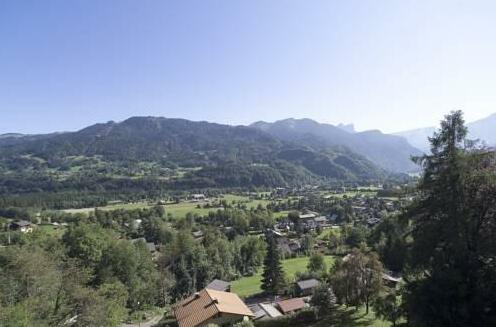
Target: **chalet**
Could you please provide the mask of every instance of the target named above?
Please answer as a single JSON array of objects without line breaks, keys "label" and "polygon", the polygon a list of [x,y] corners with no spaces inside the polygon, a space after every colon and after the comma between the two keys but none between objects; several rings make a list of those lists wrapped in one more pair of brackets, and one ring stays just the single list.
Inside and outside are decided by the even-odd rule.
[{"label": "chalet", "polygon": [[230,292],[231,290],[231,284],[228,282],[217,279],[215,279],[205,287],[208,289],[210,289],[218,291],[226,292]]},{"label": "chalet", "polygon": [[19,231],[23,233],[29,233],[33,231],[33,225],[31,222],[23,220],[18,220],[20,221],[15,221],[10,224],[10,229],[13,230]]},{"label": "chalet", "polygon": [[173,312],[179,327],[200,327],[206,326],[209,324],[230,325],[255,316],[252,312],[236,294],[228,292],[224,292],[208,289],[207,288],[198,292],[173,306]]},{"label": "chalet", "polygon": [[299,296],[308,296],[312,294],[314,289],[319,285],[319,281],[316,279],[309,279],[307,280],[303,280],[296,283],[297,292],[301,295]]},{"label": "chalet", "polygon": [[283,300],[276,303],[278,308],[283,314],[287,314],[295,312],[305,308],[306,305],[303,299],[304,298],[293,298],[291,299]]}]

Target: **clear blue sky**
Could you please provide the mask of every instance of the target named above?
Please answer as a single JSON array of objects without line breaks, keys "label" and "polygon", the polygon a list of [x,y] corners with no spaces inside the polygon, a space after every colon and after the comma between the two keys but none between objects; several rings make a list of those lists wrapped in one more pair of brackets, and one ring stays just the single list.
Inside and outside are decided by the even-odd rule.
[{"label": "clear blue sky", "polygon": [[13,132],[35,133],[78,129],[95,122],[120,121],[130,116],[147,115],[174,117],[234,124],[246,124],[258,120],[272,121],[289,117],[307,117],[330,123],[354,123],[359,130],[376,128],[389,132],[432,125],[451,109],[464,109],[468,121],[482,118],[496,111],[496,1],[447,1],[311,0],[247,0],[243,1],[101,0],[2,0],[0,4],[0,133]]}]

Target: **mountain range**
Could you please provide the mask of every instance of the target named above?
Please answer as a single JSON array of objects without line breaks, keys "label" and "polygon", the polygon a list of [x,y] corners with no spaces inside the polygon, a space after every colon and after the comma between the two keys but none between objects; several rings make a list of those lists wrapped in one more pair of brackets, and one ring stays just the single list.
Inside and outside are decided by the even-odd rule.
[{"label": "mountain range", "polygon": [[[125,185],[133,187],[148,178],[147,183],[161,183],[163,187],[186,188],[300,185],[324,182],[340,182],[353,183],[377,181],[418,170],[410,157],[420,155],[426,148],[424,140],[435,130],[430,128],[389,135],[376,130],[356,132],[353,125],[338,125],[322,124],[309,119],[286,119],[271,123],[259,121],[248,126],[236,126],[158,117],[133,117],[121,122],[111,122],[96,124],[75,132],[56,133],[36,135],[8,134],[0,135],[0,194],[5,193],[52,191],[71,189],[119,188]],[[496,127],[496,114],[486,119],[469,124],[470,133],[496,145],[495,134],[490,132]]]},{"label": "mountain range", "polygon": [[67,188],[116,188],[124,182],[136,184],[143,179],[152,177],[170,187],[179,188],[270,186],[300,185],[325,181],[358,182],[382,180],[391,174],[362,155],[345,146],[300,141],[296,139],[283,139],[254,127],[224,125],[212,123],[154,117],[132,117],[120,123],[112,122],[93,125],[76,132],[60,133],[44,135],[4,135],[0,140],[0,193],[10,192],[57,191]]},{"label": "mountain range", "polygon": [[402,137],[385,134],[377,130],[361,132],[355,132],[352,126],[345,128],[328,124],[322,124],[309,119],[287,119],[272,123],[262,122],[256,122],[250,126],[264,131],[282,140],[296,142],[320,149],[338,146],[345,147],[367,158],[379,166],[387,170],[395,172],[407,172],[414,171],[419,168],[411,161],[411,156],[421,155],[421,151],[412,146]]},{"label": "mountain range", "polygon": [[[496,146],[496,113],[485,118],[472,122],[466,124],[469,132],[469,138],[476,140],[479,140],[489,146]],[[428,137],[432,136],[436,129],[433,127],[428,127],[395,133],[394,135],[400,136],[406,138],[411,145],[425,152],[429,152],[429,146]]]}]

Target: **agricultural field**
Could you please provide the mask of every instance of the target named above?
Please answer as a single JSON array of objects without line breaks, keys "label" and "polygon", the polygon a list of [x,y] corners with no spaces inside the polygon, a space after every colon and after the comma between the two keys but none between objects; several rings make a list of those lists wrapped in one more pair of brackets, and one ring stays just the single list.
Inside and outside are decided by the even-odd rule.
[{"label": "agricultural field", "polygon": [[[261,267],[255,275],[247,277],[243,277],[237,280],[232,282],[232,291],[242,297],[245,297],[260,293],[261,291],[262,268]],[[293,282],[295,276],[297,272],[303,272],[307,270],[307,265],[310,257],[299,257],[295,258],[287,259],[282,261],[282,265],[287,277],[290,282]],[[334,257],[330,256],[326,256],[325,260],[329,268],[334,262]]]},{"label": "agricultural field", "polygon": [[222,199],[226,200],[229,204],[234,202],[239,203],[246,204],[246,205],[248,209],[252,208],[256,208],[259,205],[266,206],[270,201],[262,199],[263,200],[253,199],[248,198],[250,197],[245,196],[229,194],[222,196]]},{"label": "agricultural field", "polygon": [[[200,215],[205,215],[209,212],[218,210],[215,208],[198,208],[198,205],[202,206],[208,202],[199,202],[184,201],[177,203],[168,203],[162,206],[165,208],[167,214],[171,214],[175,218],[184,218],[189,213]],[[221,197],[208,199],[210,203],[222,200],[226,200],[228,204],[242,204],[246,205],[248,209],[255,208],[259,205],[265,206],[270,202],[267,200],[257,200],[251,199],[247,196],[236,195],[232,194],[227,194]],[[144,201],[142,202],[123,203],[111,204],[97,208],[100,210],[116,210],[120,209],[129,210],[154,207],[157,203]],[[86,213],[93,212],[96,208],[80,208],[78,209],[67,209],[62,211],[69,213]],[[276,217],[287,215],[287,212],[276,213]]]}]

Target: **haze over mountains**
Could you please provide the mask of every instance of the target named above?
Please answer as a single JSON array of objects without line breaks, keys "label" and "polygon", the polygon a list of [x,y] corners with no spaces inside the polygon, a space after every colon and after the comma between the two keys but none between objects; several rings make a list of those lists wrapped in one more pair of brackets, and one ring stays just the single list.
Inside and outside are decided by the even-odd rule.
[{"label": "haze over mountains", "polygon": [[[489,146],[496,146],[496,113],[495,113],[487,117],[467,124],[469,132],[469,138],[473,139],[477,139]],[[429,151],[428,137],[434,133],[435,129],[434,127],[428,127],[395,133],[393,134],[406,138],[411,145],[425,152]]]},{"label": "haze over mountains", "polygon": [[343,146],[359,154],[364,156],[386,170],[397,172],[406,172],[413,171],[417,169],[416,165],[411,161],[410,156],[421,155],[420,151],[409,144],[404,138],[392,135],[384,134],[378,130],[374,130],[361,132],[355,132],[352,125],[338,127],[328,124],[321,124],[315,121],[308,119],[287,119],[274,122],[275,123],[257,122],[249,126],[260,129],[282,140],[299,142],[311,146],[319,148],[324,148],[332,146]]}]

